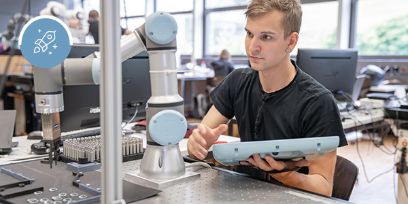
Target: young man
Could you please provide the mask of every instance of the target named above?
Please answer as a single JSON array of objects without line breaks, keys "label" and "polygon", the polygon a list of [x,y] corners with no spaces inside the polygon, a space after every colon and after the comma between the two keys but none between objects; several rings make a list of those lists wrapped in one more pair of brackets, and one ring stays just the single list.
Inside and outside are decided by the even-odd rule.
[{"label": "young man", "polygon": [[[246,12],[247,20],[245,28],[247,33],[245,41],[246,51],[251,65],[251,69],[239,69],[234,71],[212,92],[211,96],[214,104],[204,118],[198,129],[194,130],[188,141],[188,151],[190,155],[203,160],[207,155],[209,148],[228,127],[224,124],[235,115],[237,120],[241,141],[250,141],[328,136],[336,135],[340,137],[340,146],[347,145],[340,119],[338,110],[331,93],[316,81],[300,69],[296,65],[289,57],[290,52],[295,48],[298,40],[302,13],[299,0],[252,0]],[[328,196],[332,195],[334,169],[336,162],[336,150],[308,161],[304,160],[286,162],[274,160],[270,155],[262,158],[258,155],[254,155],[242,164],[251,165],[260,169],[271,178],[286,185]],[[302,173],[295,171],[289,171],[278,173],[266,173],[273,170],[290,170],[307,166],[308,172]]]}]

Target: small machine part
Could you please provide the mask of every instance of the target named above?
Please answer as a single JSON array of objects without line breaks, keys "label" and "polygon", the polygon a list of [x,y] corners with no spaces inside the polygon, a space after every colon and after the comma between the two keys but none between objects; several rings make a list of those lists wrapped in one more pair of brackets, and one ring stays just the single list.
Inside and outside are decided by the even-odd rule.
[{"label": "small machine part", "polygon": [[43,163],[48,163],[50,164],[50,168],[52,168],[52,162],[55,161],[55,166],[57,163],[58,158],[59,160],[59,147],[61,143],[61,139],[60,124],[59,112],[55,112],[57,113],[43,114],[41,115],[42,123],[43,137],[43,141],[47,147],[49,158],[41,161]]},{"label": "small machine part", "polygon": [[31,145],[31,152],[35,153],[36,154],[45,154],[47,153],[47,149],[48,149],[45,142],[41,141],[42,142],[34,143]]},{"label": "small machine part", "polygon": [[40,186],[28,185],[33,183],[34,179],[29,178],[20,173],[12,171],[12,170],[4,168],[0,168],[0,173],[2,173],[12,177],[18,180],[17,182],[6,184],[0,186],[0,198],[2,198],[6,199],[15,197],[32,193],[37,192],[42,192],[44,187]]},{"label": "small machine part", "polygon": [[40,201],[38,199],[34,198],[31,198],[27,199],[27,202],[31,204],[37,203]]},{"label": "small machine part", "polygon": [[[71,171],[76,175],[80,173],[90,172],[91,171],[95,171],[101,168],[101,164],[96,162],[84,164],[74,163],[76,162],[72,162],[67,164],[67,169]],[[84,174],[81,174],[77,176],[81,176]]]},{"label": "small machine part", "polygon": [[[100,164],[98,163],[82,164],[75,163],[73,162],[68,164],[68,169],[71,169],[75,177],[72,183],[73,185],[77,187],[81,190],[86,192],[92,195],[92,196],[88,198],[88,196],[83,194],[79,195],[78,193],[70,193],[70,197],[74,197],[78,196],[78,199],[79,197],[81,203],[91,203],[100,202],[101,196],[101,191],[99,187],[97,188],[91,187],[91,185],[89,184],[85,184],[81,183],[80,177],[84,175],[83,173],[87,172],[94,171],[100,168]],[[61,193],[59,196],[61,197]],[[66,195],[68,194],[63,194]]]},{"label": "small machine part", "polygon": [[[90,136],[92,137],[87,137],[68,139],[63,142],[63,158],[69,159],[69,160],[83,164],[97,161],[101,161],[101,136]],[[135,137],[128,135],[122,136],[122,155],[124,161],[128,161],[132,159],[140,159],[142,155],[143,151],[143,141],[141,138]]]},{"label": "small machine part", "polygon": [[[78,179],[77,179],[73,181],[73,185],[79,188],[79,189],[84,191],[92,195],[96,196],[100,196],[101,192],[95,188],[94,188],[89,185],[81,183],[82,182]],[[79,198],[80,198],[86,195],[80,195]]]},{"label": "small machine part", "polygon": [[80,194],[76,193],[70,193],[70,196],[72,197],[76,197]]},{"label": "small machine part", "polygon": [[33,183],[34,179],[29,178],[20,173],[15,172],[9,169],[4,168],[0,168],[0,172],[7,175],[12,177],[18,180],[18,182],[6,184],[0,186],[1,191],[0,192],[0,198],[2,198],[6,199],[20,196],[29,194],[40,191],[44,191],[42,186],[28,185]]},{"label": "small machine part", "polygon": [[101,134],[101,128],[99,127],[95,127],[93,128],[89,128],[78,130],[77,130],[66,132],[61,133],[61,137],[63,141],[64,140],[76,138],[92,136],[96,136]]},{"label": "small machine part", "polygon": [[53,195],[52,200],[57,201],[62,201],[63,198],[59,196],[54,196]]},{"label": "small machine part", "polygon": [[39,195],[43,193],[43,191],[38,191],[34,192],[34,195]]},{"label": "small machine part", "polygon": [[41,186],[25,186],[27,187],[17,188],[13,188],[0,192],[0,197],[3,198],[7,199],[16,197],[25,195],[30,194],[34,192],[43,190],[43,187]]},{"label": "small machine part", "polygon": [[55,188],[50,188],[49,191],[52,192],[57,191],[59,189],[57,188],[53,187]]},{"label": "small machine part", "polygon": [[63,193],[59,193],[58,196],[63,197],[67,196],[67,193],[61,192]]},{"label": "small machine part", "polygon": [[0,186],[0,189],[4,189],[8,188],[19,187],[24,186],[30,184],[35,180],[30,178],[29,178],[20,173],[15,172],[11,170],[4,168],[0,168],[0,173],[2,173],[12,177],[20,181],[17,182],[3,185]]}]

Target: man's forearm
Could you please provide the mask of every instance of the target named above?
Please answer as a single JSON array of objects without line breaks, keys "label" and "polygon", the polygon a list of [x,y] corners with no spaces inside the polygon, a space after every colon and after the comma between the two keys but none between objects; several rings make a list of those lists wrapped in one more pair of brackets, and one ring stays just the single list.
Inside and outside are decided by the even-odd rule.
[{"label": "man's forearm", "polygon": [[293,172],[275,173],[271,174],[271,176],[280,182],[286,185],[308,191],[312,192],[326,196],[331,196],[333,186],[322,176],[318,174],[310,174],[308,175],[292,171]]}]

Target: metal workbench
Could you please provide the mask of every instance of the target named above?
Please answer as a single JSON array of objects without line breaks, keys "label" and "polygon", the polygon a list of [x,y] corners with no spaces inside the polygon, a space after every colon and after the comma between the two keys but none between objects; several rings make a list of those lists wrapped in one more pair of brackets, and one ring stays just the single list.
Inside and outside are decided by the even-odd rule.
[{"label": "metal workbench", "polygon": [[[158,203],[162,204],[167,203],[175,203],[179,204],[186,203],[192,203],[196,204],[203,203],[279,203],[291,204],[300,203],[304,204],[313,203],[350,203],[343,200],[330,198],[317,195],[285,187],[243,176],[235,173],[207,168],[203,168],[196,171],[201,174],[199,178],[174,185],[166,188],[156,196],[133,203]],[[137,169],[139,165],[139,161],[132,161],[124,164],[123,169],[124,172],[131,171]],[[193,169],[187,168],[188,171]]]},{"label": "metal workbench", "polygon": [[[186,171],[195,171],[201,175],[192,179],[163,188],[161,192],[157,195],[134,203],[175,203],[179,204],[186,203],[278,203],[288,203],[292,204],[299,203],[305,204],[312,203],[349,203],[342,200],[325,197],[281,186],[247,177],[237,173],[224,170],[219,170],[197,166],[187,167]],[[89,196],[90,195],[72,186],[73,177],[71,172],[67,170],[65,163],[60,163],[51,170],[48,165],[42,164],[37,160],[15,164],[3,165],[1,167],[5,167],[35,179],[35,183],[44,187],[44,193],[40,195],[27,195],[18,197],[10,200],[14,203],[26,203],[25,201],[30,198],[35,198],[39,199],[45,197],[50,198],[62,192],[83,194]],[[91,186],[96,188],[100,187],[101,179],[99,172],[88,172],[83,178],[83,182]],[[143,192],[138,192],[137,187],[128,184],[130,182],[124,182],[124,198],[128,199],[133,196],[146,197]],[[139,168],[140,160],[123,163],[123,176],[128,172],[137,170]],[[49,192],[50,188],[58,188],[57,192]]]}]

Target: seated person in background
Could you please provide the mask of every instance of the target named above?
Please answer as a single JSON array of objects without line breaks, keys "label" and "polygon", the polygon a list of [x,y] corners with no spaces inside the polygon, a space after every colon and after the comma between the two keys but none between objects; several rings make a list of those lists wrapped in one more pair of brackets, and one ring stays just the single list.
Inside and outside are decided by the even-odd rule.
[{"label": "seated person in background", "polygon": [[[251,67],[247,69],[237,69],[228,75],[225,79],[211,94],[213,105],[202,121],[189,138],[188,143],[188,152],[190,156],[200,159],[205,159],[211,146],[227,128],[226,122],[235,116],[237,121],[239,134],[241,141],[253,141],[300,138],[327,136],[339,136],[341,146],[347,145],[338,110],[332,93],[303,71],[290,59],[289,55],[296,45],[298,41],[302,15],[300,0],[252,0],[245,13],[247,18],[245,28],[246,32],[245,43],[246,53],[249,59]],[[327,196],[332,196],[333,182],[336,160],[336,150],[317,157],[311,160],[285,161],[278,161],[268,155],[263,158],[256,154],[241,163],[242,165],[235,167],[239,171],[261,179],[286,185]],[[273,170],[287,170],[284,172],[272,173]],[[298,171],[299,167],[305,167],[302,172]]]},{"label": "seated person in background", "polygon": [[75,18],[70,18],[67,23],[73,39],[73,43],[85,43],[86,31],[83,30],[82,27],[80,20]]},{"label": "seated person in background", "polygon": [[[94,39],[95,44],[99,44],[99,15],[98,11],[94,10],[91,10],[89,13],[88,21],[89,25],[89,33]],[[128,35],[132,33],[133,32],[129,30],[121,27],[121,34],[124,35]]]},{"label": "seated person in background", "polygon": [[223,49],[220,54],[219,59],[210,63],[211,66],[214,70],[214,78],[210,83],[210,85],[215,86],[216,86],[230,73],[234,70],[234,68],[231,62],[229,52],[225,49]]}]

